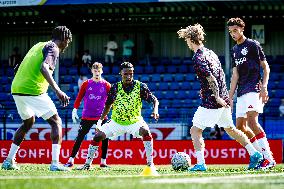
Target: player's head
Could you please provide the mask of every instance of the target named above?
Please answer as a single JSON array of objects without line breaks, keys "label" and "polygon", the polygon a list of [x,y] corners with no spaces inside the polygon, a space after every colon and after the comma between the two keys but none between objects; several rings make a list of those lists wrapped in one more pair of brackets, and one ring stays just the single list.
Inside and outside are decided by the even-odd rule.
[{"label": "player's head", "polygon": [[120,66],[120,74],[122,77],[122,82],[125,84],[129,84],[133,81],[134,69],[133,65],[129,62],[123,62]]},{"label": "player's head", "polygon": [[177,31],[179,38],[184,38],[186,42],[190,49],[192,49],[192,44],[198,45],[202,45],[204,40],[205,40],[204,37],[206,35],[203,28],[200,24],[196,23],[198,24],[191,25],[185,28],[186,29],[181,29]]},{"label": "player's head", "polygon": [[227,23],[228,29],[230,34],[234,41],[238,41],[239,39],[243,37],[244,34],[243,34],[245,26],[245,24],[243,20],[239,18],[230,18]]},{"label": "player's head", "polygon": [[52,39],[53,41],[57,41],[58,42],[57,44],[61,52],[65,52],[64,51],[68,46],[68,45],[72,40],[72,34],[70,30],[65,26],[58,26],[54,28],[52,32]]},{"label": "player's head", "polygon": [[100,78],[102,73],[103,73],[103,65],[101,63],[97,62],[93,63],[93,64],[91,68],[92,73],[94,78],[99,79]]}]

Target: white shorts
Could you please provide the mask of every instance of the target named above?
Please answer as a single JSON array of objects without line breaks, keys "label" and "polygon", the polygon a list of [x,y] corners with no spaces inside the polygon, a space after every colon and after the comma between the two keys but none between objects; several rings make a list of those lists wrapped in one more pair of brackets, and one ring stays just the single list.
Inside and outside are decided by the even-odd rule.
[{"label": "white shorts", "polygon": [[263,113],[263,109],[264,105],[261,98],[259,98],[259,93],[254,92],[250,92],[250,93],[245,94],[240,97],[237,98],[236,109],[236,118],[241,117],[246,117],[247,112],[251,111],[255,111],[259,113]]},{"label": "white shorts", "polygon": [[41,117],[45,120],[49,119],[51,117],[56,114],[57,114],[57,110],[53,102],[46,92],[45,93],[38,96],[27,96],[13,95],[14,100],[17,108],[17,110],[22,120],[25,120],[30,118],[33,116]]},{"label": "white shorts", "polygon": [[129,125],[121,125],[117,123],[113,120],[112,119],[103,125],[100,130],[105,133],[107,139],[108,138],[115,138],[126,133],[131,134],[136,138],[142,138],[141,134],[140,136],[139,133],[139,129],[142,127],[146,129],[147,130],[149,130],[149,128],[145,121],[144,122],[143,117],[141,120],[133,124]]},{"label": "white shorts", "polygon": [[193,126],[195,126],[203,130],[207,127],[208,127],[215,128],[213,127],[217,124],[220,128],[221,127],[225,128],[234,127],[233,121],[232,118],[231,109],[229,108],[225,108],[213,109],[209,109],[199,106],[197,110],[194,115],[192,122],[193,122]]}]

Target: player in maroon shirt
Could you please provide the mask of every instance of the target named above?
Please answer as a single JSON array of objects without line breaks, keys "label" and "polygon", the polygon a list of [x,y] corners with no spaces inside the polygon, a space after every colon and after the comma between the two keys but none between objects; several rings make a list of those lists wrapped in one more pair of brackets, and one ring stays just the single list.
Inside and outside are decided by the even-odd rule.
[{"label": "player in maroon shirt", "polygon": [[194,26],[189,26],[185,29],[181,29],[177,32],[180,38],[184,38],[190,50],[194,51],[193,61],[194,65],[194,68],[201,86],[201,103],[194,115],[193,120],[193,125],[190,130],[191,135],[197,159],[197,164],[189,171],[206,171],[207,169],[204,156],[205,144],[202,135],[203,130],[207,127],[213,128],[216,124],[220,127],[224,127],[224,130],[233,138],[246,148],[250,156],[250,163],[248,169],[254,169],[260,162],[263,159],[261,153],[255,149],[245,134],[239,130],[235,128],[232,118],[228,93],[225,81],[225,75],[217,55],[213,51],[206,48],[203,44],[205,33],[202,26],[199,24],[195,24]]},{"label": "player in maroon shirt", "polygon": [[[258,122],[259,113],[263,113],[263,106],[269,99],[267,88],[270,70],[261,46],[257,41],[247,38],[243,35],[245,24],[241,18],[231,18],[227,23],[230,35],[237,44],[232,48],[233,72],[231,82],[230,93],[231,105],[233,108],[233,99],[236,88],[237,90],[236,117],[236,127],[244,132],[248,137],[256,149],[262,153],[264,157],[263,161],[260,165],[261,169],[273,168],[276,164],[271,152],[265,132]],[[263,79],[261,80],[260,69],[263,68]]]}]

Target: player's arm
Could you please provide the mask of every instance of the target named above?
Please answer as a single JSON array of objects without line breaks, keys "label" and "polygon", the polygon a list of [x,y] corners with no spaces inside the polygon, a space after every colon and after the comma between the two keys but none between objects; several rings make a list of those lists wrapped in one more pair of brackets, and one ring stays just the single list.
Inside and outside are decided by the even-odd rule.
[{"label": "player's arm", "polygon": [[265,103],[267,103],[268,99],[269,99],[267,87],[268,85],[269,76],[270,72],[270,68],[266,60],[262,61],[260,61],[260,64],[263,70],[263,78],[262,85],[260,93],[260,97],[262,98],[262,102]]},{"label": "player's arm", "polygon": [[70,97],[69,97],[62,91],[61,90],[53,78],[51,73],[50,70],[52,70],[52,72],[55,68],[56,61],[59,55],[59,50],[55,47],[51,45],[46,45],[43,50],[44,59],[41,65],[40,71],[51,87],[55,92],[57,96],[61,102],[63,106],[64,107],[68,105]]},{"label": "player's arm", "polygon": [[229,107],[229,106],[225,101],[224,99],[220,98],[219,93],[219,88],[218,83],[215,77],[210,73],[210,75],[206,77],[207,81],[208,81],[209,85],[214,97],[215,97],[216,101],[224,107]]},{"label": "player's arm", "polygon": [[152,103],[153,105],[153,111],[151,115],[151,117],[152,117],[156,120],[160,119],[159,118],[158,110],[159,102],[158,100],[149,89],[146,84],[142,83],[141,82],[140,89],[140,93],[141,99],[147,101],[145,102]]},{"label": "player's arm", "polygon": [[233,70],[233,74],[232,72],[230,87],[229,96],[230,100],[232,100],[234,96],[235,91],[237,87],[237,85],[239,78],[239,74],[236,66],[235,68],[234,66]]},{"label": "player's arm", "polygon": [[104,109],[101,115],[100,119],[101,121],[104,120],[104,119],[110,111],[111,108],[116,98],[117,92],[117,83],[113,85],[110,89],[108,93],[107,99],[105,104]]}]

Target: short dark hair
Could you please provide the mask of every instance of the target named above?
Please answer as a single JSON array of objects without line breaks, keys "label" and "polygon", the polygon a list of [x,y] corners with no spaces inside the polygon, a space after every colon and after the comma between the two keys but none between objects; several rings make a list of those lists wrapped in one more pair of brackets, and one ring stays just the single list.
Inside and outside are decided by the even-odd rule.
[{"label": "short dark hair", "polygon": [[134,69],[133,65],[129,62],[124,62],[122,63],[121,63],[120,67],[120,71],[124,69],[125,68],[132,68],[134,71]]},{"label": "short dark hair", "polygon": [[230,18],[227,22],[227,26],[232,26],[236,25],[240,27],[244,27],[243,28],[245,27],[245,23],[242,19],[237,17],[238,18]]},{"label": "short dark hair", "polygon": [[52,32],[52,38],[53,40],[57,40],[64,41],[68,39],[69,39],[71,43],[72,39],[72,34],[70,30],[65,26],[58,26],[54,28]]}]

